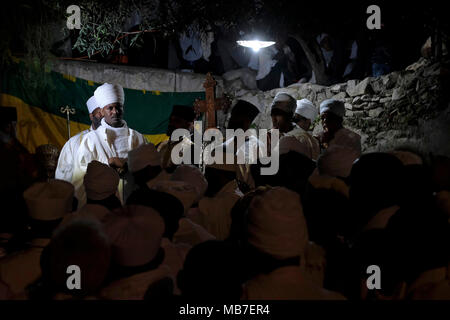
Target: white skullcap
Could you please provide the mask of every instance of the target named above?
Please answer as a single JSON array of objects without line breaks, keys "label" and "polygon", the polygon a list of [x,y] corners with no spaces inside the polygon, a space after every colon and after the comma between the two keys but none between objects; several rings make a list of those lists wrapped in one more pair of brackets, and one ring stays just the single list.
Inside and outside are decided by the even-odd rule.
[{"label": "white skullcap", "polygon": [[298,256],[302,256],[308,243],[308,232],[299,195],[298,194],[283,187],[275,187],[265,192],[264,194],[255,196],[252,200],[249,207],[248,224],[248,242],[257,249],[278,259],[283,259]]},{"label": "white skullcap", "polygon": [[190,184],[183,181],[165,180],[151,185],[147,184],[150,189],[153,189],[158,191],[165,192],[172,195],[181,201],[183,205],[185,214],[189,209],[195,202],[198,196],[197,191],[194,186]]},{"label": "white skullcap", "polygon": [[295,112],[295,113],[300,115],[308,119],[312,122],[314,121],[318,114],[317,110],[313,103],[310,100],[306,99],[300,99],[302,100],[297,100],[297,106]]},{"label": "white skullcap", "polygon": [[102,108],[108,105],[114,103],[120,103],[122,106],[124,103],[124,92],[123,88],[119,85],[115,85],[106,83],[97,88],[94,93],[95,98],[98,104]]},{"label": "white skullcap", "polygon": [[320,114],[322,115],[323,113],[328,111],[342,118],[344,117],[345,113],[345,107],[344,102],[333,99],[328,99],[323,101],[320,105]]},{"label": "white skullcap", "polygon": [[84,185],[86,193],[87,198],[94,200],[102,200],[112,195],[116,192],[120,178],[118,174],[114,169],[107,165],[97,161],[93,160],[88,164],[86,173],[84,177]]},{"label": "white skullcap", "polygon": [[95,96],[93,96],[89,98],[86,103],[88,110],[90,114],[96,109],[101,107],[97,102],[95,98]]},{"label": "white skullcap", "polygon": [[282,136],[279,142],[279,153],[280,155],[288,153],[291,151],[294,151],[302,154],[310,158],[311,156],[308,146],[303,143],[300,142],[296,137],[292,136]]},{"label": "white skullcap", "polygon": [[57,179],[46,182],[40,182],[36,183],[27,189],[23,194],[28,210],[29,216],[34,219],[39,220],[54,220],[62,218],[68,213],[72,211],[74,191],[74,186],[69,182]]},{"label": "white skullcap", "polygon": [[164,222],[158,212],[149,207],[137,205],[130,205],[114,210],[104,223],[105,232],[111,241],[113,258],[116,263],[122,266],[139,266],[144,265],[154,259],[158,252],[165,227]]},{"label": "white skullcap", "polygon": [[317,165],[320,175],[328,175],[334,177],[349,177],[353,163],[359,156],[360,154],[354,149],[338,145],[331,145],[318,159]]},{"label": "white skullcap", "polygon": [[136,172],[148,166],[161,166],[161,156],[154,145],[151,143],[147,143],[149,144],[144,144],[128,152],[128,167],[132,173]]},{"label": "white skullcap", "polygon": [[195,187],[197,193],[197,197],[196,201],[199,201],[204,195],[208,187],[208,183],[200,169],[194,166],[190,165],[181,165],[176,168],[171,177],[171,180],[178,181],[183,181]]},{"label": "white skullcap", "polygon": [[271,107],[272,111],[274,109],[278,109],[285,112],[290,115],[293,116],[295,110],[297,105],[295,99],[290,95],[286,93],[282,92],[278,93],[277,93],[272,103]]}]

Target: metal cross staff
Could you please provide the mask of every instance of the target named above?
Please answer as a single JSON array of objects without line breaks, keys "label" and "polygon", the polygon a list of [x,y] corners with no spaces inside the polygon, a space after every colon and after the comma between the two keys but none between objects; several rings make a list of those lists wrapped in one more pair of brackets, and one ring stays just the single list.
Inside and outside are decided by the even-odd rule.
[{"label": "metal cross staff", "polygon": [[70,108],[70,106],[66,105],[65,107],[61,107],[60,110],[61,113],[65,113],[67,116],[67,121],[68,139],[72,138],[71,137],[70,128],[70,114],[72,114],[72,115],[76,113],[75,108]]}]

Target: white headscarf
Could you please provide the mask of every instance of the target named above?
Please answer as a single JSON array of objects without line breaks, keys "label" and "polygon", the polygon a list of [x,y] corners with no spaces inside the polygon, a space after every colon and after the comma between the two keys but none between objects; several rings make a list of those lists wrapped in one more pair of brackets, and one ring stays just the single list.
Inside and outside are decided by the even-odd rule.
[{"label": "white headscarf", "polygon": [[345,116],[345,107],[344,102],[333,99],[328,99],[323,101],[320,105],[320,114],[322,115],[323,113],[328,111],[342,118]]},{"label": "white headscarf", "polygon": [[102,200],[114,194],[118,188],[118,184],[120,179],[118,173],[112,168],[107,165],[97,161],[93,160],[88,164],[86,173],[84,177],[84,184],[86,192],[87,198],[94,200]]},{"label": "white headscarf", "polygon": [[295,113],[300,115],[308,119],[312,122],[314,121],[318,114],[317,110],[313,103],[310,100],[306,99],[300,99],[302,100],[297,100],[297,107],[295,111]]},{"label": "white headscarf", "polygon": [[94,95],[88,99],[86,103],[88,110],[90,114],[96,109],[101,107],[97,102]]}]

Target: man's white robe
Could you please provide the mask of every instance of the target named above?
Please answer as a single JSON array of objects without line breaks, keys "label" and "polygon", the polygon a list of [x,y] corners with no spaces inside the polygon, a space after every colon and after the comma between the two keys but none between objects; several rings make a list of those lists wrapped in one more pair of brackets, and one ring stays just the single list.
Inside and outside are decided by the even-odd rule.
[{"label": "man's white robe", "polygon": [[92,126],[87,130],[83,131],[70,138],[64,145],[60,153],[57,166],[55,173],[55,178],[58,179],[67,181],[72,183],[72,177],[74,166],[74,162],[76,154],[82,140],[87,133],[94,130]]},{"label": "man's white robe", "polygon": [[[75,194],[79,202],[78,206],[81,207],[86,203],[86,196],[83,183],[83,179],[89,163],[94,160],[107,164],[109,159],[113,157],[128,158],[128,152],[147,142],[144,136],[138,132],[128,127],[125,121],[123,126],[119,128],[115,128],[108,125],[103,118],[102,123],[99,128],[86,134],[80,144],[76,157],[72,182],[75,188]],[[119,197],[122,202],[123,186],[124,182],[122,179],[119,183]]]}]

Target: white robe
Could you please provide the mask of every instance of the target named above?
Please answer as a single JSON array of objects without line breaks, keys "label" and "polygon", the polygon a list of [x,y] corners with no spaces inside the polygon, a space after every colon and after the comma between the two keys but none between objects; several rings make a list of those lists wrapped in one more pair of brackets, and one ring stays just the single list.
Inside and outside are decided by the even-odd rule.
[{"label": "white robe", "polygon": [[[128,158],[128,152],[147,142],[144,136],[138,132],[128,127],[125,121],[123,126],[119,128],[115,128],[108,125],[103,118],[100,126],[97,130],[92,131],[85,135],[79,146],[74,167],[74,171],[72,179],[72,183],[75,188],[75,194],[79,202],[78,206],[81,207],[86,203],[86,196],[83,183],[83,179],[89,163],[94,160],[107,164],[109,159],[113,157]],[[123,202],[122,196],[123,186],[123,179],[119,183],[119,199]]]},{"label": "white robe", "polygon": [[304,154],[308,157],[313,160],[317,160],[317,159],[320,154],[320,146],[318,140],[315,138],[308,132],[297,125],[296,125],[294,129],[286,133],[284,136],[291,136],[295,137],[298,141],[304,145],[305,149],[305,150]]},{"label": "white robe", "polygon": [[82,140],[87,133],[93,130],[92,126],[87,130],[83,131],[70,138],[64,145],[60,153],[57,166],[55,173],[55,178],[58,179],[67,181],[72,183],[72,177],[74,166],[74,162],[75,156]]}]

